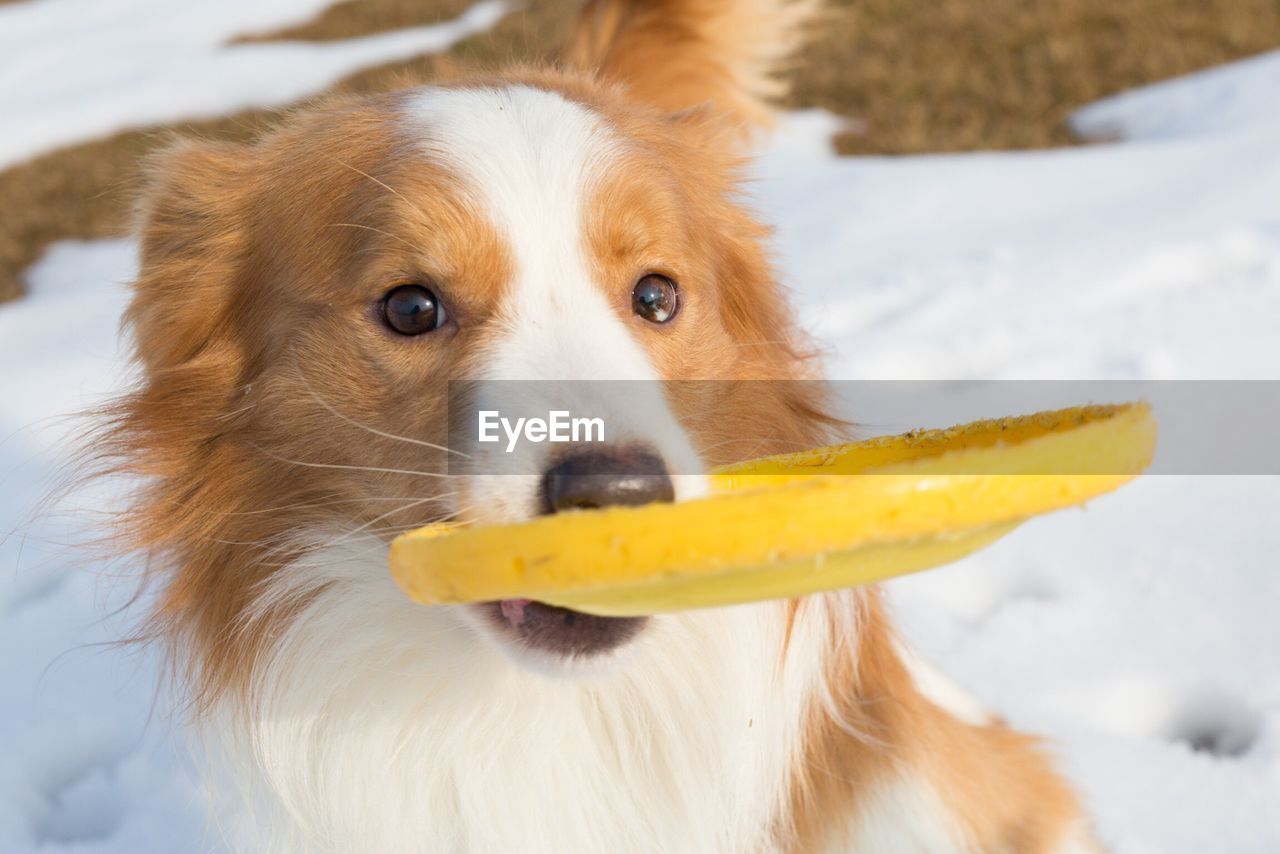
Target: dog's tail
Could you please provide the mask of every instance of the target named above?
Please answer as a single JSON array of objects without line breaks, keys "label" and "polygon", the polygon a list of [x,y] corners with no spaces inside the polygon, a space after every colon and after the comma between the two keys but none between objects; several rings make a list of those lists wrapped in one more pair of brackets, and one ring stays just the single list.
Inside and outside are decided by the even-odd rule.
[{"label": "dog's tail", "polygon": [[588,0],[580,15],[566,57],[570,64],[624,84],[635,98],[673,112],[708,104],[728,121],[740,127],[745,136],[754,127],[766,127],[773,123],[769,100],[783,93],[783,85],[774,75],[777,64],[797,47],[802,23],[813,13],[821,0]]}]

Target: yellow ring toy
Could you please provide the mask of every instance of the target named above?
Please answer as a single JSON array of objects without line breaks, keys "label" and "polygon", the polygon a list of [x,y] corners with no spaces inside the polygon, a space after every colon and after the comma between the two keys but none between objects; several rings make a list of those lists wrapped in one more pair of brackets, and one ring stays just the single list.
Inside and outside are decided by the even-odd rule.
[{"label": "yellow ring toy", "polygon": [[413,599],[430,605],[526,598],[604,616],[639,615],[787,597],[866,584],[951,562],[991,543],[1031,517],[1078,504],[1124,485],[1149,465],[1155,450],[1156,425],[1146,404],[1081,407],[913,433],[738,463],[712,473],[710,497],[679,503],[573,511],[514,524],[482,527],[430,526],[399,537],[392,543],[390,561],[395,580]]}]

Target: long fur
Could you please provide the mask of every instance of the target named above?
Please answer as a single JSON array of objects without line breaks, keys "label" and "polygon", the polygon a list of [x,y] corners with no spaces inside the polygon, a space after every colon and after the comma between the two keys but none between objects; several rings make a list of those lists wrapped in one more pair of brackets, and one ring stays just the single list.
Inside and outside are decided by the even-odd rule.
[{"label": "long fur", "polygon": [[785,93],[776,66],[794,50],[804,25],[816,11],[817,0],[589,0],[581,14],[565,56],[571,65],[626,84],[633,99],[674,112],[704,105],[745,133],[753,127],[768,127],[774,122],[771,100]]},{"label": "long fur", "polygon": [[[531,662],[481,629],[466,609],[421,608],[398,593],[385,570],[385,546],[396,533],[443,517],[483,522],[532,514],[528,485],[498,487],[445,471],[447,379],[464,376],[562,378],[631,376],[719,382],[679,386],[663,416],[704,465],[814,445],[838,433],[768,257],[767,232],[739,202],[743,129],[766,123],[769,66],[792,47],[799,6],[767,0],[593,0],[584,11],[565,71],[535,70],[322,105],[299,113],[252,145],[181,141],[155,159],[141,211],[142,268],[126,320],[134,333],[141,383],[109,411],[102,453],[109,467],[141,477],[118,534],[164,588],[149,626],[167,644],[228,801],[248,805],[247,850],[314,851],[1065,851],[1088,844],[1077,803],[1031,742],[996,723],[962,721],[902,656],[874,590],[657,618],[636,641],[594,662]],[[372,322],[371,304],[405,278],[431,283],[450,305],[452,326],[425,339],[399,340]],[[626,288],[654,265],[677,272],[690,297],[677,322],[657,331],[629,317]]]}]

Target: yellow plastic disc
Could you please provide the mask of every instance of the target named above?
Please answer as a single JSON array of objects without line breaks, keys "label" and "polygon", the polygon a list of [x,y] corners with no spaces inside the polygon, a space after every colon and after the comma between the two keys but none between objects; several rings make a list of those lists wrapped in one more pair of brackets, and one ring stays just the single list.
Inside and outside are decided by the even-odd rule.
[{"label": "yellow plastic disc", "polygon": [[433,604],[528,598],[603,616],[639,615],[787,597],[865,584],[951,562],[996,540],[1030,517],[1085,502],[1131,480],[1151,463],[1157,429],[1146,404],[1082,407],[914,433],[745,462],[714,472],[711,497],[686,502],[559,513],[516,524],[483,527],[431,526],[400,536],[391,546],[391,568],[398,583],[416,601]]}]

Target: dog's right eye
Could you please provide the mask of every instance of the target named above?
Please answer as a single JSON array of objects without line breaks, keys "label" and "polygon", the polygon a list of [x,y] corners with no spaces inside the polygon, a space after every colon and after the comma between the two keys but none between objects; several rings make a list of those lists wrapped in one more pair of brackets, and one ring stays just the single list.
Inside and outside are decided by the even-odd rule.
[{"label": "dog's right eye", "polygon": [[632,297],[632,309],[636,315],[654,324],[662,324],[671,320],[675,315],[679,306],[679,294],[674,280],[659,274],[651,273],[642,277],[633,288]]},{"label": "dog's right eye", "polygon": [[388,292],[382,301],[381,309],[384,322],[395,332],[408,336],[414,336],[430,332],[441,327],[447,320],[445,308],[432,291],[423,286],[415,284],[405,284],[397,287]]}]

